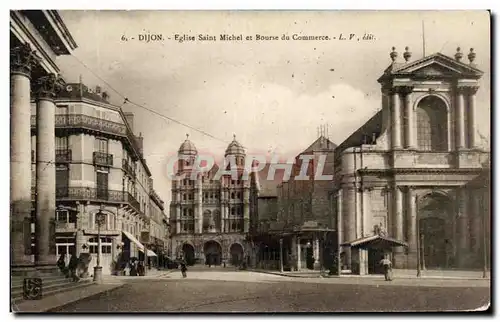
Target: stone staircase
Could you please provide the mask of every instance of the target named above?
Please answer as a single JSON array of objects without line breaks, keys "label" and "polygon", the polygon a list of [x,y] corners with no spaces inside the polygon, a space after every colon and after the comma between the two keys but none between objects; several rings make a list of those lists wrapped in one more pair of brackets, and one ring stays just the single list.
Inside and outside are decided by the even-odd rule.
[{"label": "stone staircase", "polygon": [[[81,279],[77,282],[75,282],[70,278],[66,278],[62,273],[58,272],[52,272],[48,273],[40,273],[36,276],[42,279],[42,297],[44,297],[58,293],[64,292],[91,285],[93,284],[92,278]],[[25,276],[11,276],[11,302],[17,302],[24,301],[23,294],[23,285]]]}]

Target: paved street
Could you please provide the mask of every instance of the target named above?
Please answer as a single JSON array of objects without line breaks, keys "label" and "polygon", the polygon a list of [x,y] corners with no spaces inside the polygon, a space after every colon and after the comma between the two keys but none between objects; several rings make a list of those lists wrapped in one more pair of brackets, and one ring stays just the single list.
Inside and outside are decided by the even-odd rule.
[{"label": "paved street", "polygon": [[53,312],[236,312],[311,312],[356,311],[417,311],[428,310],[432,311],[476,309],[489,302],[490,290],[486,281],[428,281],[402,280],[390,282],[376,279],[332,278],[320,278],[314,279],[294,278],[249,272],[213,271],[189,271],[187,280],[180,278],[180,271],[160,278],[132,279],[125,281],[125,286],[59,308]]}]

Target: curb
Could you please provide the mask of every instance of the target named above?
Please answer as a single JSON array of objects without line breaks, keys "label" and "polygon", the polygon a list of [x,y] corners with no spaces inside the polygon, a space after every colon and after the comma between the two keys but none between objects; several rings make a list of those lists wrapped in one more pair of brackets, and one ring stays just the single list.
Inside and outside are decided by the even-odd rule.
[{"label": "curb", "polygon": [[[263,271],[255,270],[249,270],[249,271],[266,274],[273,275],[288,277],[297,278],[345,278],[378,279],[384,276],[361,275],[357,275],[325,276],[316,275],[310,276],[287,274],[276,272]],[[428,276],[423,276],[419,277],[413,276],[394,276],[394,278],[406,280],[411,280],[413,279],[417,280],[430,279],[453,280],[458,280],[471,281],[475,280],[486,281],[491,281],[490,277],[485,278],[475,277],[460,277]]]}]

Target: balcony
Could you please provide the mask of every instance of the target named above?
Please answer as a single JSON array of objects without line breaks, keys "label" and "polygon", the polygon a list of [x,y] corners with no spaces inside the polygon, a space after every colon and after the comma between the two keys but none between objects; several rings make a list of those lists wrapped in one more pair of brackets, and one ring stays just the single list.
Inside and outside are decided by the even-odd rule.
[{"label": "balcony", "polygon": [[125,191],[124,196],[126,200],[137,212],[142,213],[140,208],[140,204],[133,195],[128,192],[126,192]]},{"label": "balcony", "polygon": [[122,159],[122,168],[125,172],[127,174],[133,178],[137,177],[136,176],[136,173],[134,168],[132,166],[128,161],[127,159]]},{"label": "balcony", "polygon": [[[112,134],[123,136],[127,136],[127,129],[125,125],[120,123],[115,122],[94,117],[82,114],[55,114],[55,128],[84,128],[90,130],[95,130],[101,132],[106,132]],[[31,115],[31,127],[36,129],[36,115]]]},{"label": "balcony", "polygon": [[68,163],[72,161],[72,151],[69,149],[56,149],[55,154],[55,159],[56,163]]},{"label": "balcony", "polygon": [[113,166],[113,156],[114,155],[101,152],[93,152],[93,161],[94,165],[104,166],[109,167]]},{"label": "balcony", "polygon": [[56,232],[61,233],[66,233],[75,232],[76,230],[76,223],[66,222],[56,222]]}]

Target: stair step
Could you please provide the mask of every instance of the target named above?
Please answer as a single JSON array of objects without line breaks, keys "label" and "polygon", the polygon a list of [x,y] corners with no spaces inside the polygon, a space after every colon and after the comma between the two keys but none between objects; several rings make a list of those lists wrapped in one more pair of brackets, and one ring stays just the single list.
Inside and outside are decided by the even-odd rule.
[{"label": "stair step", "polygon": [[[44,297],[59,293],[64,293],[64,292],[87,286],[94,284],[92,280],[82,280],[78,282],[69,282],[58,284],[53,285],[46,287],[42,287],[42,296]],[[11,297],[12,301],[21,302],[19,301],[24,301],[22,289],[20,293],[11,293]]]},{"label": "stair step", "polygon": [[[72,279],[59,276],[53,276],[55,277],[47,278],[43,278],[42,281],[42,285],[45,286],[52,284],[56,282],[67,281],[72,281],[70,280]],[[12,289],[17,288],[23,288],[24,282],[25,281],[21,280],[19,281],[12,281],[11,283],[11,287]]]}]

